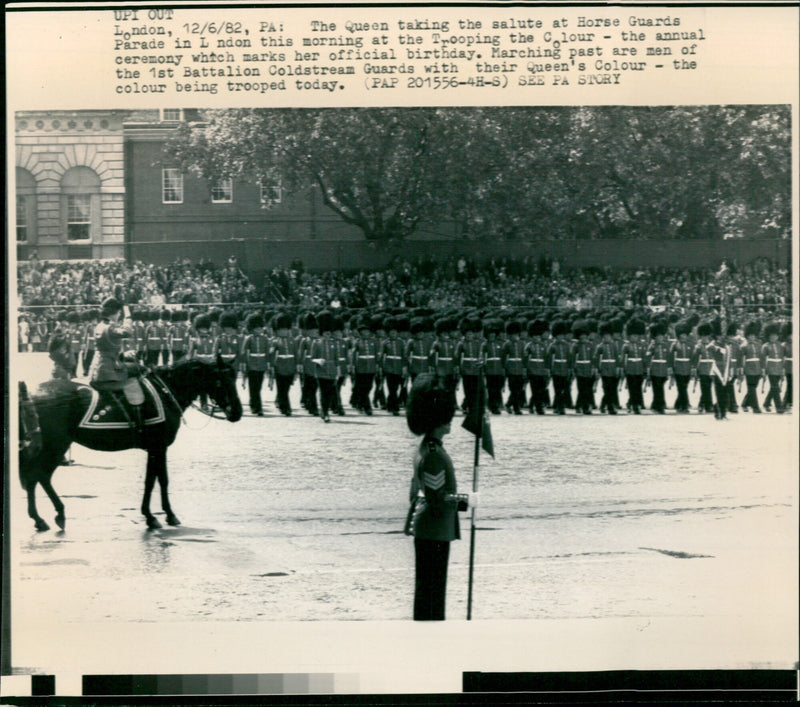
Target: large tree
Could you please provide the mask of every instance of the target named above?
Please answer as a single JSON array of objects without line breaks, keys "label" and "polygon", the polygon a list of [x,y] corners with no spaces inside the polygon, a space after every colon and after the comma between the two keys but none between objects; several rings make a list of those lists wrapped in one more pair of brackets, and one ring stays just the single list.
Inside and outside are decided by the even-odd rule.
[{"label": "large tree", "polygon": [[204,121],[183,126],[168,146],[171,156],[209,178],[246,178],[278,183],[294,193],[317,186],[325,204],[347,223],[359,228],[369,241],[400,240],[416,232],[423,222],[454,221],[464,237],[543,238],[645,237],[650,238],[716,238],[728,235],[785,237],[789,230],[791,197],[789,111],[781,106],[598,107],[553,107],[334,109],[240,109],[207,111]]}]

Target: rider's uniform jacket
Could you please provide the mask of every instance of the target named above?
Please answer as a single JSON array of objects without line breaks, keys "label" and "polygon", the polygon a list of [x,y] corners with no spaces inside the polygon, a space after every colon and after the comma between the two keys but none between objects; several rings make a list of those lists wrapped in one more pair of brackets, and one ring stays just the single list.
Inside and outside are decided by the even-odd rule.
[{"label": "rider's uniform jacket", "polygon": [[127,369],[120,356],[122,349],[123,340],[132,334],[130,328],[104,319],[97,326],[94,333],[95,338],[96,354],[92,362],[90,377],[91,382],[107,388],[120,388],[129,377]]}]

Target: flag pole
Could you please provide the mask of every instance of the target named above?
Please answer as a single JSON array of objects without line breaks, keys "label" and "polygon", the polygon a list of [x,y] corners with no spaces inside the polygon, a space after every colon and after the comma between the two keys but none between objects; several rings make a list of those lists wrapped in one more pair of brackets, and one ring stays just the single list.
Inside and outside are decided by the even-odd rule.
[{"label": "flag pole", "polygon": [[[471,510],[470,543],[469,564],[468,592],[467,607],[467,620],[471,620],[472,610],[472,598],[474,567],[474,558],[476,527],[475,523],[476,519],[476,510],[474,506]],[[472,491],[478,492],[478,474],[482,428],[482,424],[479,423],[475,435],[473,474]],[[476,406],[480,415],[480,420],[483,420],[485,402],[484,399],[484,388],[483,371],[479,377]]]}]

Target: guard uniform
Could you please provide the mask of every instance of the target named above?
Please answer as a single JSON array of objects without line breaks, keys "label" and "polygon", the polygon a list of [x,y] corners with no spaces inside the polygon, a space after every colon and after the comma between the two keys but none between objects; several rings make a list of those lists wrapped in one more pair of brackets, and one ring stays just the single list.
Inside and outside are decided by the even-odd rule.
[{"label": "guard uniform", "polygon": [[168,341],[168,348],[171,352],[173,365],[185,356],[188,349],[190,332],[188,322],[188,312],[180,310],[176,310],[172,312],[171,318],[172,322],[169,330]]},{"label": "guard uniform", "polygon": [[634,414],[639,414],[644,405],[642,386],[645,370],[645,362],[646,346],[639,338],[645,334],[645,326],[643,322],[637,319],[633,319],[628,322],[627,328],[629,339],[622,347],[621,355],[623,372],[626,378],[629,395],[629,404]]},{"label": "guard uniform", "polygon": [[334,315],[330,312],[324,311],[318,314],[317,319],[320,336],[312,342],[310,355],[316,367],[316,374],[320,395],[320,415],[324,422],[330,422],[330,412],[334,411],[337,406],[336,383],[339,371],[336,342],[333,338],[332,333],[337,325]]},{"label": "guard uniform", "polygon": [[518,415],[522,414],[521,410],[525,403],[524,387],[525,383],[525,371],[523,361],[524,345],[519,336],[522,326],[520,321],[511,319],[506,324],[506,333],[508,337],[503,346],[502,353],[502,362],[509,387],[510,394],[506,408],[508,412]]},{"label": "guard uniform", "polygon": [[555,414],[564,415],[568,406],[571,402],[571,397],[569,389],[571,382],[571,359],[570,344],[564,339],[570,330],[570,325],[566,321],[557,320],[552,322],[551,331],[554,339],[550,344],[547,354],[547,366],[553,381],[554,392],[553,407]]},{"label": "guard uniform", "polygon": [[793,363],[792,340],[792,321],[787,321],[782,325],[781,332],[781,338],[783,342],[783,352],[785,367],[785,378],[786,384],[783,402],[783,406],[784,410],[790,410],[792,407],[793,391]]},{"label": "guard uniform", "polygon": [[594,404],[594,397],[593,388],[596,375],[593,357],[593,347],[588,338],[590,327],[587,321],[578,320],[573,323],[572,334],[579,340],[572,345],[570,356],[573,371],[576,378],[578,394],[575,407],[577,412],[581,412],[586,415],[592,414],[592,408]]},{"label": "guard uniform", "polygon": [[651,325],[650,329],[651,341],[645,356],[645,365],[648,377],[652,386],[653,396],[650,409],[660,414],[664,414],[666,410],[665,386],[669,373],[669,360],[670,348],[668,342],[663,339],[666,333],[666,327],[664,323],[659,322]]},{"label": "guard uniform", "polygon": [[466,414],[476,406],[483,365],[483,323],[476,316],[463,319],[460,326],[465,338],[458,342],[455,353],[457,368],[461,376],[464,390],[464,403],[463,408]]},{"label": "guard uniform", "polygon": [[291,317],[287,314],[281,313],[274,316],[271,326],[277,335],[271,342],[270,360],[271,370],[276,383],[277,393],[276,403],[281,413],[286,416],[291,416],[292,412],[289,396],[289,392],[298,368],[296,356],[296,343],[289,333],[291,326]]},{"label": "guard uniform", "polygon": [[399,415],[400,404],[399,399],[399,391],[407,372],[407,367],[404,355],[405,343],[398,337],[398,330],[408,327],[408,320],[403,317],[387,317],[384,321],[384,328],[388,333],[388,338],[383,341],[379,355],[379,363],[388,388],[387,410],[393,415]]},{"label": "guard uniform", "polygon": [[545,408],[548,403],[547,388],[549,376],[549,371],[547,367],[547,343],[541,338],[548,328],[547,321],[537,319],[529,322],[528,327],[529,341],[524,345],[523,356],[526,373],[530,384],[531,394],[529,405],[530,412],[540,415],[545,414]]},{"label": "guard uniform", "polygon": [[357,325],[359,336],[354,345],[352,352],[352,369],[354,378],[353,407],[367,415],[372,415],[372,409],[370,399],[370,393],[377,368],[378,345],[372,334],[372,321],[369,315],[363,314],[359,320]]},{"label": "guard uniform", "polygon": [[714,412],[714,407],[711,395],[712,379],[712,360],[708,351],[709,339],[712,332],[711,322],[702,322],[696,330],[700,338],[695,347],[693,354],[693,366],[696,378],[700,382],[701,394],[698,406],[698,413]]},{"label": "guard uniform", "polygon": [[164,358],[167,358],[168,328],[165,320],[169,317],[169,311],[162,311],[158,319],[149,324],[145,330],[145,338],[146,362],[148,366],[153,367],[158,366],[160,356],[164,351]]},{"label": "guard uniform", "polygon": [[264,377],[268,370],[268,356],[270,345],[269,339],[263,332],[265,322],[261,314],[252,314],[247,317],[245,326],[247,333],[242,343],[241,351],[245,367],[248,384],[249,404],[251,412],[256,415],[263,416],[262,390]]},{"label": "guard uniform", "polygon": [[486,339],[483,343],[482,357],[485,362],[485,370],[487,386],[488,407],[492,414],[500,414],[502,407],[502,393],[505,382],[505,375],[502,358],[503,343],[497,338],[502,328],[502,323],[498,320],[492,319],[485,322]]},{"label": "guard uniform", "polygon": [[689,413],[690,403],[688,395],[688,386],[692,370],[692,348],[687,339],[689,331],[688,323],[679,322],[676,327],[677,340],[671,345],[668,357],[668,370],[674,378],[677,390],[677,395],[674,408],[678,413]]},{"label": "guard uniform", "polygon": [[763,407],[768,411],[773,401],[778,413],[784,413],[783,403],[780,393],[780,385],[785,372],[785,362],[783,352],[783,346],[778,340],[780,325],[776,322],[771,322],[765,327],[764,332],[768,340],[762,347],[762,366],[764,370],[764,375],[769,379],[770,387]]},{"label": "guard uniform", "polygon": [[456,324],[454,320],[447,318],[441,318],[435,322],[435,329],[437,336],[431,347],[429,357],[431,366],[436,375],[441,379],[443,386],[451,396],[454,407],[457,408],[456,391],[459,381],[459,374],[456,353],[457,342],[453,341],[450,336],[452,332],[456,330]]},{"label": "guard uniform", "polygon": [[600,410],[612,415],[616,415],[619,408],[617,393],[617,388],[621,375],[620,347],[612,337],[614,325],[610,322],[604,322],[600,327],[600,333],[604,338],[596,347],[594,356],[595,366],[601,378],[603,389],[603,395],[600,406]]},{"label": "guard uniform", "polygon": [[761,413],[758,397],[758,385],[763,375],[763,371],[761,355],[762,345],[758,339],[761,328],[759,322],[753,321],[746,325],[744,331],[747,341],[742,348],[743,371],[747,387],[747,391],[742,404],[743,411],[752,410],[756,415]]}]

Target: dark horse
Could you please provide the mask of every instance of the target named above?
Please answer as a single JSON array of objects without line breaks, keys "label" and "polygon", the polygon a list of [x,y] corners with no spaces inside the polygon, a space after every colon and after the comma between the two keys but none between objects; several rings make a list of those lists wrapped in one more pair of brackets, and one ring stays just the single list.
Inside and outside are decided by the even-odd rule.
[{"label": "dark horse", "polygon": [[[169,525],[180,525],[169,504],[166,450],[176,437],[184,411],[201,392],[208,395],[232,423],[242,417],[242,407],[235,386],[235,370],[219,358],[215,364],[191,360],[153,369],[141,379],[146,396],[143,433],[137,434],[130,423],[130,415],[125,409],[123,392],[99,394],[90,387],[69,381],[53,380],[43,383],[32,396],[21,401],[21,436],[27,428],[27,441],[20,448],[20,479],[28,499],[28,513],[39,531],[49,530],[49,525],[36,513],[35,488],[39,483],[51,500],[57,512],[55,521],[62,530],[65,526],[64,505],[53,488],[51,478],[72,442],[100,451],[118,451],[137,447],[148,451],[144,494],[141,509],[151,530],[162,526],[150,511],[150,498],[156,479],[160,484],[162,507]],[[38,423],[38,430],[30,430]]]}]

